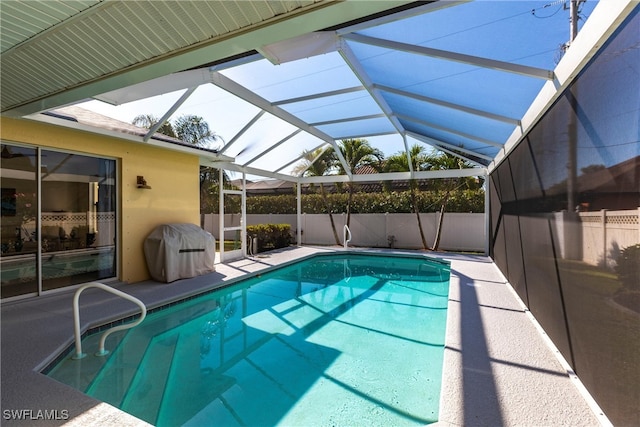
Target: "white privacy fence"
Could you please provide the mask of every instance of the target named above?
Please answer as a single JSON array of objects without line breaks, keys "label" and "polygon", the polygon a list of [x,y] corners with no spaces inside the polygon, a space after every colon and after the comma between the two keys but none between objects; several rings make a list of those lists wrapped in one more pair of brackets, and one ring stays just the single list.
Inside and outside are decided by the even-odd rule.
[{"label": "white privacy fence", "polygon": [[[561,258],[580,260],[590,264],[614,268],[621,249],[640,243],[640,208],[631,210],[587,212],[574,213],[558,212],[553,214],[557,249]],[[351,246],[372,247],[390,247],[412,249],[422,249],[422,244],[415,214],[352,214],[349,227],[352,234]],[[483,213],[445,213],[439,249],[443,250],[484,252],[486,239],[485,232],[485,217]],[[301,214],[302,245],[336,245],[329,217],[323,214]],[[247,215],[247,225],[274,223],[291,225],[292,236],[297,235],[296,214],[265,214],[261,215]],[[423,230],[427,245],[431,247],[434,243],[439,213],[420,214]],[[218,214],[205,215],[204,228],[218,238]],[[346,214],[335,214],[333,218],[340,246],[346,218]],[[227,225],[240,225],[240,214],[229,214],[226,219]],[[228,240],[236,238],[234,232],[229,232],[224,238]]]},{"label": "white privacy fence", "polygon": [[581,212],[577,214],[564,211],[555,213],[555,233],[558,238],[559,255],[563,258],[578,260],[594,265],[610,268],[614,267],[622,249],[640,243],[640,207],[639,209],[614,211],[603,210],[594,212]]},{"label": "white privacy fence", "polygon": [[596,265],[601,265],[605,267],[613,267],[621,249],[640,243],[640,208],[634,210],[612,211],[603,210],[598,212],[584,212],[580,213],[582,232],[583,261]]},{"label": "white privacy fence", "polygon": [[[415,214],[386,214],[352,214],[349,226],[352,236],[349,246],[374,247],[390,247],[412,249],[422,249],[422,243]],[[439,249],[443,250],[485,252],[485,215],[481,213],[445,213]],[[325,214],[301,214],[302,245],[336,245],[329,216]],[[271,223],[291,225],[292,235],[297,235],[296,214],[247,214],[247,225],[251,225]],[[420,215],[426,244],[433,247],[440,213],[424,213]],[[204,221],[204,228],[218,238],[218,214],[206,214]],[[340,245],[342,245],[343,228],[346,223],[346,214],[334,214],[333,218]],[[225,217],[225,225],[240,225],[240,214],[230,214]],[[228,240],[236,237],[232,232],[224,236]]]}]

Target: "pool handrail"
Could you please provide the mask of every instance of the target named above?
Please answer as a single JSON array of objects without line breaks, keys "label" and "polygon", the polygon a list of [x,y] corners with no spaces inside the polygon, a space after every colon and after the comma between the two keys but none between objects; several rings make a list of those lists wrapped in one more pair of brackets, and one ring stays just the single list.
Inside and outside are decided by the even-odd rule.
[{"label": "pool handrail", "polygon": [[[344,225],[343,234],[343,243],[345,250],[348,246],[348,243],[351,241],[352,237],[351,232],[347,224]],[[347,233],[349,237],[347,240]]]},{"label": "pool handrail", "polygon": [[142,322],[146,316],[147,310],[143,302],[136,298],[126,293],[99,282],[90,282],[77,289],[74,295],[73,302],[74,328],[76,354],[71,358],[77,360],[86,357],[86,354],[82,352],[82,348],[80,328],[79,309],[79,298],[81,293],[88,288],[97,288],[102,289],[117,296],[119,296],[138,305],[141,309],[141,314],[139,319],[131,323],[118,325],[111,328],[104,332],[100,339],[99,350],[95,355],[102,356],[109,354],[109,351],[105,350],[105,343],[107,336],[116,331],[133,328]]}]

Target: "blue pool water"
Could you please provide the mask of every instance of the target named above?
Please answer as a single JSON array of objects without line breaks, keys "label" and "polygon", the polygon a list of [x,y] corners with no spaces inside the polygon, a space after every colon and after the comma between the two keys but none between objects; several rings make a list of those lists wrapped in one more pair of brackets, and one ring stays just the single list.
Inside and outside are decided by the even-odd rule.
[{"label": "blue pool water", "polygon": [[[108,338],[106,348],[112,351],[108,357],[89,356],[81,360],[65,359],[51,370],[48,375],[148,422],[160,426],[194,425],[249,426],[377,425],[382,426],[421,425],[437,421],[441,384],[449,282],[449,264],[420,257],[389,257],[346,254],[337,256],[320,256],[272,271],[150,314],[141,325],[128,331],[114,333]],[[83,347],[88,354],[97,349],[99,333],[83,339]]]}]

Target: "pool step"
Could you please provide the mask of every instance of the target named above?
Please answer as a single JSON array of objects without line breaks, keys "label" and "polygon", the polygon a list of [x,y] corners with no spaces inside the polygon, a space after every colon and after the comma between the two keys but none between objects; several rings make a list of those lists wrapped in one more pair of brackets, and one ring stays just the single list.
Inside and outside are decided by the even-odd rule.
[{"label": "pool step", "polygon": [[162,339],[163,333],[156,336],[140,335],[130,335],[134,331],[130,331],[124,338],[118,347],[113,350],[105,364],[86,388],[85,393],[95,398],[111,404],[115,406],[119,406],[125,393],[138,370],[138,366],[145,356],[154,340]]},{"label": "pool step", "polygon": [[169,380],[170,368],[174,362],[177,349],[180,342],[180,334],[175,333],[160,339],[153,339],[140,363],[141,368],[137,370],[122,400],[120,407],[123,410],[149,422],[155,422],[165,389],[166,384]]},{"label": "pool step", "polygon": [[[213,370],[208,366],[203,356],[202,326],[190,330],[181,336],[168,372],[166,384],[159,412],[153,423],[160,425],[181,425],[189,419],[183,414],[192,414],[197,412],[234,384],[234,379]],[[188,396],[184,395],[183,388],[186,383],[191,389],[197,391]],[[219,352],[219,347],[213,350]]]},{"label": "pool step", "polygon": [[[193,310],[190,316],[183,317],[178,323],[180,327],[179,336],[175,327],[169,329],[166,333],[157,335],[149,344],[147,349],[139,364],[140,368],[131,379],[128,386],[118,407],[152,424],[158,424],[159,412],[162,402],[166,400],[167,391],[173,383],[180,389],[186,385],[183,373],[193,371],[199,374],[201,361],[203,324],[219,315],[214,314],[220,310],[209,310],[213,305],[204,310]],[[187,406],[192,399],[188,399]],[[181,374],[176,377],[176,372]]]},{"label": "pool step", "polygon": [[[257,346],[249,345],[232,357],[232,363],[224,363],[217,369],[198,370],[194,368],[192,355],[187,354],[189,347],[186,340],[179,344],[163,404],[156,425],[206,425],[216,419],[216,425],[232,426],[237,425],[267,425],[277,423],[278,418],[305,392],[331,362],[335,360],[336,354],[332,349],[321,350],[306,341],[303,336],[296,334],[290,337],[276,336],[265,336]],[[189,399],[183,392],[184,383],[197,391]],[[297,352],[296,347],[303,348]]]},{"label": "pool step", "polygon": [[126,332],[116,347],[112,349],[112,354],[108,355],[108,359],[94,377],[79,389],[84,390],[86,394],[109,403],[115,406],[119,406],[137,370],[139,364],[152,341],[160,339],[164,336],[172,334],[175,330],[183,325],[208,313],[207,309],[216,306],[213,302],[202,307],[192,303],[191,307],[187,306],[182,316],[176,318],[169,323],[163,316],[150,316],[136,328]]},{"label": "pool step", "polygon": [[139,364],[144,357],[153,341],[161,340],[165,336],[174,333],[177,326],[168,329],[165,322],[151,319],[147,319],[134,330],[127,331],[117,346],[113,349],[106,362],[85,389],[86,394],[109,403],[115,406],[119,406],[125,393],[138,369]]}]

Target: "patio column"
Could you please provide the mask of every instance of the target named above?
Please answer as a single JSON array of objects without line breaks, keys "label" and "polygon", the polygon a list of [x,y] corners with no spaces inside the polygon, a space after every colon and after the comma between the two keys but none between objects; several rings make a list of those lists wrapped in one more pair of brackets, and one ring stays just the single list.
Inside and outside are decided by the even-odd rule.
[{"label": "patio column", "polygon": [[485,189],[484,212],[484,216],[485,224],[484,228],[485,240],[485,255],[488,256],[490,255],[491,236],[490,223],[490,174],[485,175],[485,180],[484,185]]},{"label": "patio column", "polygon": [[224,195],[223,186],[224,172],[221,167],[219,170],[219,232],[219,245],[220,263],[222,263],[224,259],[224,203]]},{"label": "patio column", "polygon": [[246,209],[246,174],[244,171],[242,174],[242,184],[241,207],[241,244],[242,256],[245,257],[247,256],[247,235],[246,228],[247,224]]},{"label": "patio column", "polygon": [[297,245],[300,246],[302,245],[302,233],[301,226],[302,228],[301,205],[301,184],[298,180],[296,183],[297,203]]}]

